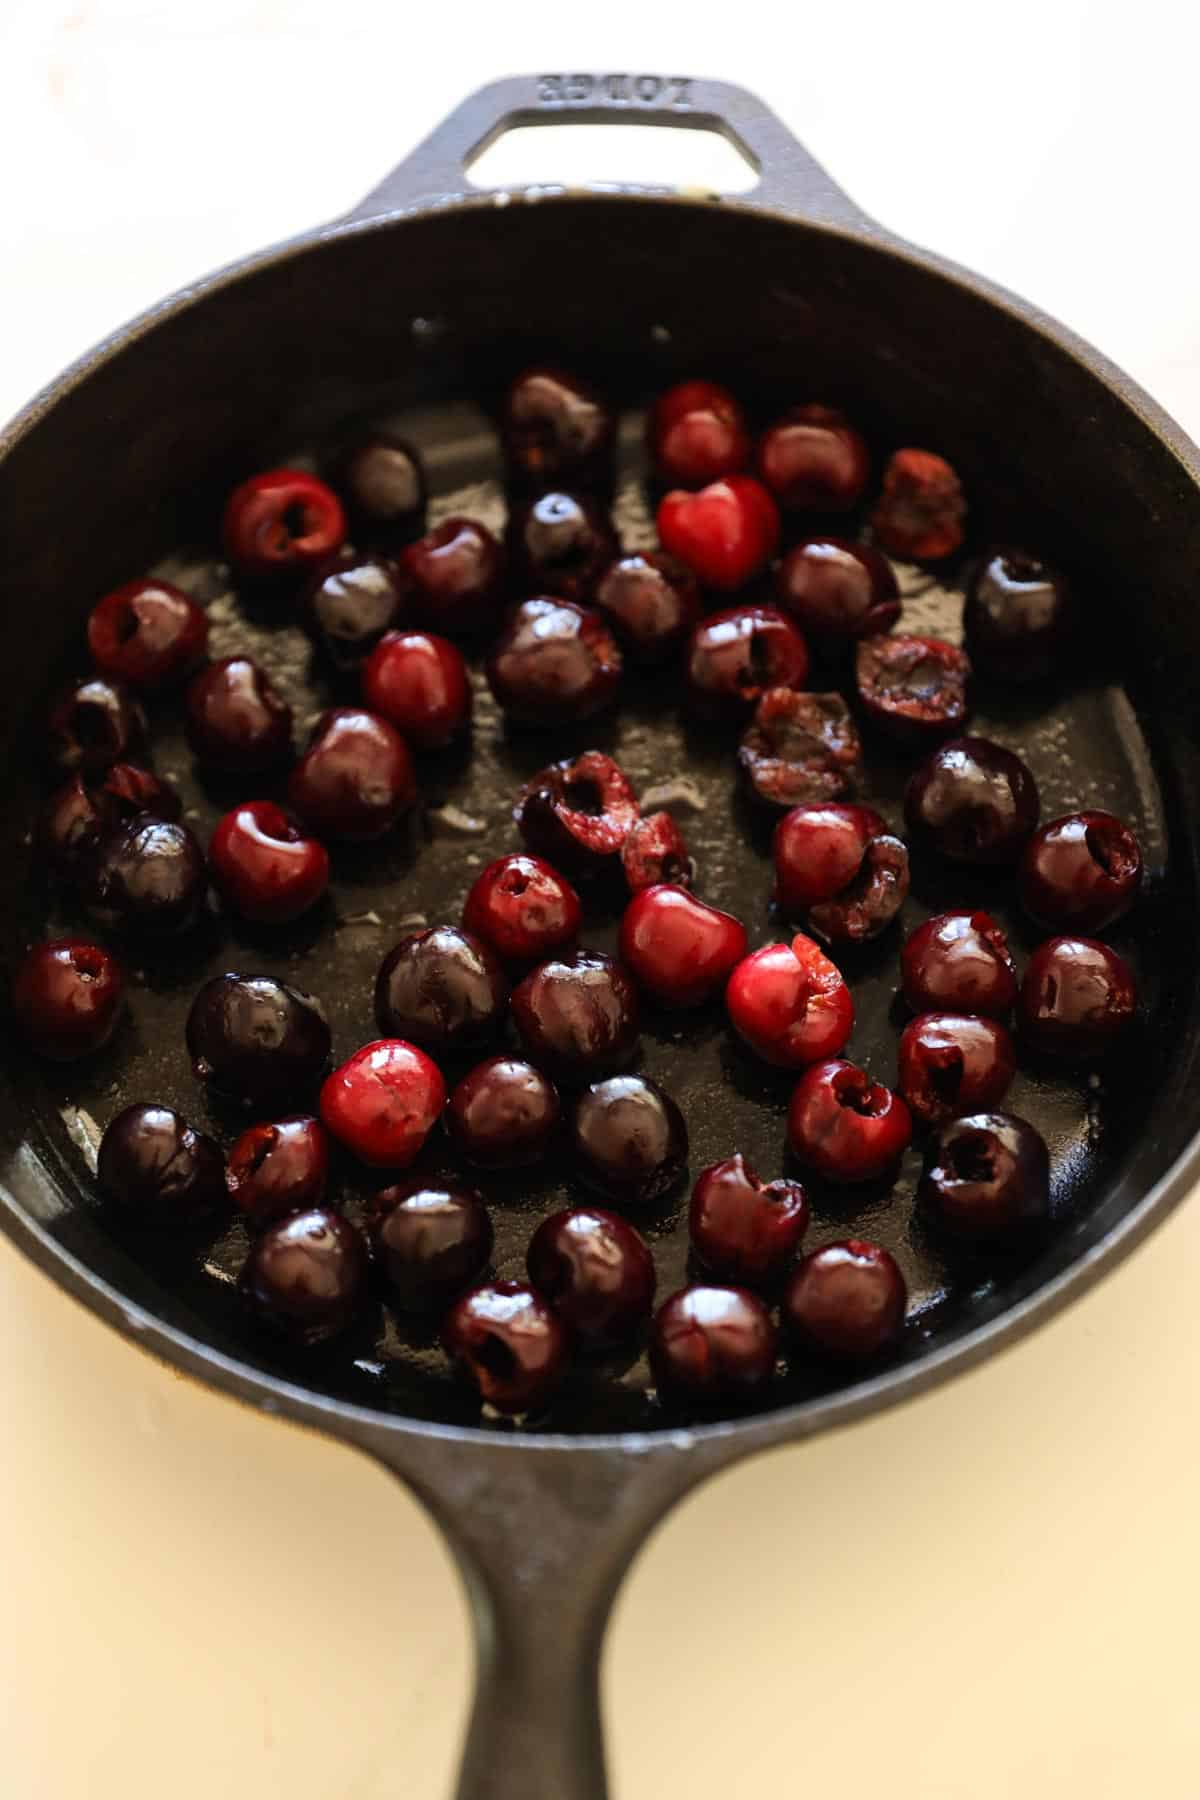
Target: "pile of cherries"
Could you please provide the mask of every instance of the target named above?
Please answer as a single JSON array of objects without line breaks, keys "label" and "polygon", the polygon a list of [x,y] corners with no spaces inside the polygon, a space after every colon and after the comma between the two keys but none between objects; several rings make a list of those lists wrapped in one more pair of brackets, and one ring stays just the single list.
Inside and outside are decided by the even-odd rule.
[{"label": "pile of cherries", "polygon": [[[240,1288],[263,1326],[298,1346],[329,1342],[360,1318],[371,1294],[440,1317],[443,1345],[492,1409],[526,1415],[544,1407],[574,1354],[628,1344],[649,1328],[650,1363],[663,1401],[692,1408],[761,1392],[775,1375],[779,1330],[795,1355],[858,1366],[896,1346],[906,1323],[906,1283],[886,1249],[855,1238],[801,1254],[811,1208],[799,1180],[765,1180],[737,1152],[701,1172],[690,1195],[690,1242],[703,1278],[654,1307],[655,1258],[630,1216],[670,1195],[687,1169],[688,1125],[668,1092],[634,1072],[641,995],[678,1010],[722,1001],[731,1027],[757,1058],[796,1076],[786,1130],[798,1167],[834,1185],[887,1181],[917,1130],[928,1136],[918,1202],[934,1230],[983,1247],[1019,1244],[1049,1217],[1049,1155],[1034,1127],[1001,1109],[1018,1063],[1010,1014],[1027,1055],[1089,1064],[1118,1045],[1138,1013],[1132,972],[1098,937],[1138,896],[1142,856],[1130,829],[1106,811],[1082,811],[1041,825],[1034,776],[1013,751],[966,734],[972,674],[1023,682],[1052,676],[1073,629],[1073,598],[1065,578],[1023,550],[992,549],[967,572],[965,647],[896,631],[902,604],[889,556],[936,564],[962,547],[966,504],[954,469],[928,450],[899,449],[885,466],[864,542],[826,528],[861,505],[872,473],[865,440],[838,411],[801,405],[755,436],[736,397],[709,381],[686,381],[659,398],[648,423],[661,549],[626,555],[609,519],[616,421],[611,406],[574,375],[537,367],[512,382],[500,421],[511,505],[506,543],[466,516],[425,529],[426,481],[416,450],[387,433],[358,440],[321,477],[292,468],[252,476],[228,497],[223,546],[240,585],[279,596],[337,670],[359,676],[362,702],[328,710],[293,763],[293,715],[264,670],[245,655],[206,661],[207,615],[165,580],[137,579],[101,599],[87,622],[94,672],[52,703],[47,743],[61,778],[37,825],[40,855],[82,909],[114,933],[173,938],[200,919],[213,886],[228,909],[267,926],[297,920],[326,892],[331,844],[381,841],[419,801],[412,753],[444,750],[469,728],[473,695],[459,639],[486,641],[486,678],[508,721],[536,728],[579,722],[616,701],[625,664],[681,664],[689,709],[742,732],[736,762],[751,798],[774,813],[774,903],[788,936],[751,952],[743,923],[699,898],[684,836],[668,811],[645,813],[621,767],[598,749],[546,765],[514,800],[522,847],[489,864],[470,887],[461,918],[407,934],[381,960],[373,995],[379,1035],[330,1072],[331,1031],[318,999],[268,975],[224,973],[203,985],[188,1014],[187,1047],[197,1079],[253,1120],[226,1152],[167,1106],[131,1104],[104,1131],[96,1171],[104,1197],[151,1226],[181,1231],[236,1208],[253,1234]],[[861,799],[860,726],[919,752],[903,804],[910,839],[948,867],[1013,868],[1023,908],[1050,935],[1019,977],[999,924],[974,907],[939,914],[914,930],[900,949],[901,992],[913,1016],[900,1037],[895,1089],[845,1058],[855,1003],[833,956],[891,928],[909,891],[909,844]],[[126,982],[113,950],[75,936],[31,947],[14,978],[14,1013],[36,1052],[66,1062],[102,1050],[120,1019]],[[588,1198],[540,1222],[527,1248],[528,1282],[486,1280],[494,1237],[480,1183],[564,1153]],[[189,743],[201,767],[243,780],[248,796],[219,819],[206,852],[181,819],[179,797],[147,767],[143,695],[179,691]],[[329,1194],[330,1141],[391,1178],[373,1195],[364,1234]],[[581,888],[623,896],[618,958],[580,946]],[[454,1148],[463,1180],[401,1178],[436,1129]],[[256,780],[287,768],[287,807],[253,796]],[[814,655],[851,693],[807,687]],[[772,598],[735,598],[760,577]],[[794,520],[781,558],[781,512]]]}]

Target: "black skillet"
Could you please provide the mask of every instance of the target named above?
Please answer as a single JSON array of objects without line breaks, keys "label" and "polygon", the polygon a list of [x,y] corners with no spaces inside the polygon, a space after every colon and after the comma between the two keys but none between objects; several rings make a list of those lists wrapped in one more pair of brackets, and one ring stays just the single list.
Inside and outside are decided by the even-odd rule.
[{"label": "black skillet", "polygon": [[[869,1195],[854,1212],[818,1193],[815,1242],[857,1226],[892,1243],[911,1279],[915,1318],[896,1362],[841,1388],[799,1368],[782,1377],[768,1410],[723,1423],[680,1422],[655,1409],[640,1360],[579,1374],[539,1432],[490,1427],[449,1379],[433,1340],[377,1316],[349,1348],[306,1367],[281,1361],[245,1327],[229,1283],[245,1244],[236,1235],[169,1253],[121,1236],[98,1208],[85,1157],[87,1135],[128,1098],[163,1098],[209,1124],[183,1059],[181,1017],[202,974],[221,967],[287,969],[329,1001],[341,1051],[370,1036],[369,976],[406,914],[453,917],[475,866],[514,842],[506,809],[519,777],[549,755],[543,742],[507,736],[484,705],[471,760],[427,770],[436,835],[338,868],[338,925],[259,940],[217,921],[170,959],[145,958],[131,1023],[98,1070],[60,1080],[13,1054],[0,1108],[3,1228],[54,1279],[141,1346],[256,1406],[325,1429],[377,1457],[423,1499],[453,1544],[476,1610],[480,1675],[459,1793],[469,1800],[593,1800],[605,1792],[596,1678],[605,1620],[622,1574],[651,1527],[689,1488],[742,1456],[866,1414],[981,1359],[1081,1292],[1183,1198],[1196,1175],[1200,1001],[1195,935],[1200,776],[1195,727],[1200,641],[1200,460],[1181,432],[1115,368],[1030,306],[897,239],[863,216],[760,103],[735,87],[649,76],[513,78],[475,94],[349,217],[201,282],[118,333],[33,402],[0,443],[0,580],[22,695],[0,724],[6,771],[0,898],[10,948],[60,922],[28,861],[39,698],[78,655],[82,614],[102,590],[167,558],[214,604],[218,643],[253,640],[306,712],[326,696],[295,633],[240,614],[203,551],[227,488],[251,469],[330,441],[351,422],[400,416],[430,456],[439,505],[501,517],[494,440],[480,404],[524,355],[553,356],[605,379],[630,408],[681,371],[725,375],[763,411],[812,394],[844,403],[883,451],[904,441],[936,447],[957,463],[973,502],[973,541],[1011,534],[1071,568],[1086,602],[1088,651],[1052,698],[982,697],[981,728],[1023,748],[1041,782],[1046,814],[1090,800],[1129,816],[1142,834],[1151,875],[1145,901],[1118,941],[1140,968],[1147,1018],[1135,1052],[1114,1069],[1066,1078],[1027,1073],[1012,1102],[1048,1135],[1056,1166],[1056,1226],[1036,1254],[1011,1264],[957,1264],[926,1236],[912,1208],[914,1157],[889,1195]],[[671,123],[720,130],[762,171],[756,191],[736,200],[631,187],[483,193],[467,188],[463,166],[505,128],[563,120]],[[643,785],[686,775],[701,806],[686,819],[707,897],[740,912],[758,942],[773,935],[762,833],[733,796],[730,749],[681,728],[671,694],[633,684],[618,721],[594,733]],[[786,1090],[732,1050],[716,1015],[679,1026],[652,1016],[643,1056],[690,1116],[693,1169],[736,1146],[778,1173]],[[886,1080],[895,1058],[894,943],[850,969],[860,1013],[854,1047]],[[499,1269],[516,1272],[532,1220],[568,1191],[556,1170],[540,1183],[495,1191]],[[1003,884],[971,885],[918,869],[909,923],[933,906],[985,896],[1029,947]],[[199,786],[166,719],[155,742],[203,829],[225,796]],[[632,416],[616,513],[632,542],[648,533]],[[675,1211],[648,1219],[664,1293],[684,1276],[686,1248]],[[954,632],[958,597],[939,587],[914,598],[909,617]],[[894,816],[905,768],[876,750],[870,790]],[[588,939],[611,941],[612,917],[596,904]]]}]

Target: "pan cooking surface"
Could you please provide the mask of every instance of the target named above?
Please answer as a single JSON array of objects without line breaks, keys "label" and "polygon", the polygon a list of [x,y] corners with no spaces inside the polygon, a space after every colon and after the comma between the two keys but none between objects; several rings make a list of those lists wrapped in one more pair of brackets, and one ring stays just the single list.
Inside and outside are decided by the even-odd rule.
[{"label": "pan cooking surface", "polygon": [[[749,810],[735,783],[735,737],[683,722],[673,677],[628,675],[619,712],[571,732],[507,732],[473,656],[476,714],[470,749],[422,759],[426,817],[393,844],[335,850],[332,894],[312,919],[279,931],[212,916],[191,938],[158,949],[138,940],[123,950],[132,979],[130,1016],[101,1057],[66,1072],[18,1063],[18,1098],[66,1188],[87,1208],[99,1205],[88,1164],[100,1131],[121,1107],[138,1099],[166,1102],[228,1143],[249,1118],[213,1109],[191,1075],[182,1037],[186,1012],[198,984],[220,970],[273,973],[319,994],[331,1016],[336,1060],[374,1036],[372,986],[380,957],[408,928],[459,918],[467,887],[488,860],[519,845],[510,810],[521,781],[549,760],[595,745],[616,756],[648,806],[666,804],[681,821],[697,866],[697,892],[744,919],[753,947],[788,934],[770,910],[770,824]],[[1160,1001],[1166,829],[1149,753],[1125,691],[1094,671],[1048,693],[980,693],[971,729],[1021,751],[1040,784],[1043,818],[1091,804],[1122,815],[1139,835],[1147,863],[1146,894],[1131,918],[1106,935],[1138,970],[1151,1040]],[[244,1318],[233,1283],[247,1246],[240,1223],[200,1242],[163,1244],[115,1220],[110,1228],[171,1296],[176,1319],[247,1361],[381,1410],[466,1424],[480,1420],[477,1403],[454,1382],[432,1326],[376,1309],[352,1337],[306,1357],[278,1349]],[[791,1078],[764,1068],[735,1042],[718,1003],[696,1015],[646,1009],[639,1067],[675,1095],[690,1125],[690,1174],[739,1148],[768,1179],[788,1169],[783,1125]],[[943,1323],[968,1316],[1020,1271],[1016,1264],[951,1255],[925,1232],[912,1204],[921,1158],[914,1148],[887,1190],[827,1190],[809,1182],[815,1217],[805,1247],[853,1233],[881,1240],[898,1258],[910,1285],[910,1335],[900,1355],[918,1356]],[[1057,1232],[1092,1207],[1126,1158],[1139,1127],[1138,1084],[1117,1067],[1050,1075],[1021,1071],[1006,1105],[1036,1124],[1051,1146]],[[214,657],[242,650],[260,660],[294,707],[301,734],[322,707],[355,694],[327,676],[298,628],[244,612],[205,549],[169,558],[157,569],[209,604]],[[494,437],[481,412],[450,402],[393,421],[427,454],[434,492],[430,521],[461,511],[502,530],[505,514]],[[656,1429],[673,1423],[649,1395],[645,1356],[633,1353],[580,1363],[542,1424],[556,1430]],[[890,1083],[905,1010],[897,998],[899,933],[894,927],[881,942],[839,959],[851,984],[858,1018],[847,1053]],[[541,1216],[585,1197],[567,1165],[480,1179],[496,1229],[495,1273],[522,1276],[526,1242]],[[1009,876],[929,865],[916,856],[903,929],[949,906],[986,905],[1007,929],[1020,965],[1037,937],[1016,908]],[[248,795],[246,785],[198,775],[169,703],[151,715],[154,763],[184,795],[185,816],[204,843],[222,810]],[[686,1186],[636,1219],[655,1249],[661,1299],[687,1280]],[[641,482],[640,421],[626,416],[615,519],[628,548],[653,544],[652,512]],[[899,569],[907,604],[901,628],[959,638],[960,592],[914,569]],[[910,758],[869,740],[863,794],[898,828]],[[16,942],[77,928],[83,922],[34,876],[22,883]],[[8,853],[28,862],[27,830],[42,789],[38,770],[20,770]],[[587,895],[584,943],[614,949],[618,902]],[[782,1367],[769,1404],[802,1398],[831,1385],[825,1372]],[[334,1189],[355,1219],[374,1181],[347,1160],[335,1165]],[[437,1132],[413,1172],[450,1172],[455,1165]],[[281,784],[264,781],[254,793],[278,797]]]}]

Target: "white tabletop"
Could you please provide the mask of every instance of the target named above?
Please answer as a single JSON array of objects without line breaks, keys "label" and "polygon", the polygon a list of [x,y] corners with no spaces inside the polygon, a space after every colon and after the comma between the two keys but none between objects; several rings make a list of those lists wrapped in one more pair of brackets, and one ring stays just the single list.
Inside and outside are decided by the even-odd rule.
[{"label": "white tabletop", "polygon": [[[151,0],[47,0],[8,8],[0,25],[0,229],[4,274],[0,414],[120,318],[211,265],[346,207],[463,92],[501,71],[606,62],[710,71],[759,89],[870,212],[1038,300],[1109,351],[1200,436],[1200,264],[1195,225],[1194,49],[1166,5],[1008,4],[977,26],[962,3],[808,8],[781,41],[775,7],[741,5],[720,33],[694,7],[609,0],[602,13],[545,4],[430,12],[353,0],[219,0],[169,10]],[[1190,1206],[1093,1295],[1015,1350],[924,1400],[820,1442],[758,1459],[701,1490],[657,1534],[626,1584],[606,1653],[605,1690],[616,1800],[834,1792],[844,1800],[1042,1800],[1195,1800],[1200,1788],[1194,1621],[1199,1604],[1200,1208]],[[470,1673],[464,1606],[449,1559],[417,1505],[365,1459],[189,1384],[122,1343],[0,1246],[0,1787],[15,1800],[211,1800],[220,1793],[269,1800],[423,1800],[448,1794]],[[658,174],[624,146],[587,169],[547,135],[536,174]]]}]

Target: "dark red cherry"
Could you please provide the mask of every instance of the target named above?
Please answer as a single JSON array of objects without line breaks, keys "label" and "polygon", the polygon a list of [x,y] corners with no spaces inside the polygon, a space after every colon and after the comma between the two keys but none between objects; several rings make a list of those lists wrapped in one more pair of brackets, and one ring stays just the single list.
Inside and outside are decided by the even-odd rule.
[{"label": "dark red cherry", "polygon": [[764,1304],[745,1288],[697,1285],[676,1292],[659,1309],[654,1319],[650,1347],[650,1365],[661,1398],[668,1403],[695,1403],[751,1397],[768,1385],[775,1371],[776,1332]]},{"label": "dark red cherry", "polygon": [[73,775],[51,796],[40,817],[36,835],[37,846],[57,875],[71,881],[83,881],[93,865],[102,839],[122,822],[143,812],[162,819],[178,820],[182,806],[176,791],[148,770],[132,764],[117,764],[95,776]]},{"label": "dark red cherry", "polygon": [[568,492],[550,491],[529,500],[510,514],[506,539],[513,579],[518,591],[554,596],[580,603],[591,601],[601,574],[620,552],[619,541],[607,511],[596,501]]},{"label": "dark red cherry", "polygon": [[483,942],[457,927],[443,924],[404,937],[382,959],[375,985],[375,1016],[383,1037],[402,1038],[436,1054],[455,1053],[487,1043],[497,1037],[507,1009],[509,984],[493,951]]},{"label": "dark red cherry", "polygon": [[959,731],[969,715],[967,689],[971,670],[964,652],[939,639],[897,634],[872,636],[859,641],[856,653],[856,680],[859,702],[871,722],[899,742],[915,746]]},{"label": "dark red cherry", "polygon": [[670,1095],[653,1082],[637,1075],[615,1075],[589,1085],[578,1098],[571,1124],[571,1146],[582,1177],[586,1184],[624,1205],[648,1204],[668,1193],[684,1173],[688,1151],[688,1132],[682,1113]]},{"label": "dark red cherry", "polygon": [[831,649],[848,641],[890,631],[902,613],[896,578],[886,558],[872,547],[836,537],[822,536],[804,539],[786,552],[775,574],[777,601],[817,643]]},{"label": "dark red cherry", "polygon": [[726,1006],[732,1026],[755,1053],[773,1066],[796,1069],[836,1054],[845,1044],[853,1027],[854,1007],[850,992],[839,970],[812,939],[798,933],[789,944],[770,944],[746,956],[733,970],[726,989]]},{"label": "dark red cherry", "polygon": [[782,1324],[799,1346],[822,1357],[850,1363],[869,1361],[894,1345],[902,1334],[907,1304],[907,1287],[897,1263],[886,1249],[866,1241],[853,1239],[823,1246],[804,1257],[785,1289],[781,1310]]},{"label": "dark red cherry", "polygon": [[769,689],[802,687],[809,671],[809,655],[802,635],[781,612],[754,603],[709,616],[696,627],[689,641],[684,663],[689,705],[698,716],[717,719],[742,720],[749,716]]},{"label": "dark red cherry", "polygon": [[657,526],[662,548],[692,571],[704,586],[724,591],[739,589],[764,568],[777,547],[780,529],[778,510],[768,491],[749,476],[734,475],[715,482],[694,493],[680,487],[667,493],[658,506]]},{"label": "dark red cherry", "polygon": [[834,1184],[849,1184],[876,1179],[892,1170],[909,1144],[912,1130],[911,1118],[904,1100],[883,1084],[872,1081],[864,1070],[847,1060],[833,1059],[807,1068],[796,1085],[788,1110],[788,1139],[794,1154],[803,1164]]},{"label": "dark red cherry", "polygon": [[1136,980],[1128,964],[1105,944],[1087,937],[1059,936],[1042,943],[1029,960],[1020,990],[1019,1013],[1022,1035],[1027,1045],[1041,1054],[1070,1061],[1086,1061],[1105,1055],[1126,1035],[1136,1016],[1138,1004]]},{"label": "dark red cherry", "polygon": [[331,1033],[324,1009],[316,997],[270,976],[226,973],[206,981],[195,996],[186,1023],[186,1041],[195,1076],[228,1099],[263,1109],[302,1104],[325,1069],[331,1046]]},{"label": "dark red cherry", "polygon": [[547,961],[530,973],[513,991],[510,1010],[530,1058],[559,1079],[586,1082],[624,1066],[638,1045],[640,1020],[637,988],[631,976],[621,965],[601,952],[583,949],[570,956]]},{"label": "dark red cherry", "polygon": [[790,1267],[809,1223],[810,1208],[801,1183],[782,1179],[765,1183],[740,1152],[703,1170],[693,1188],[689,1216],[690,1238],[697,1257],[717,1278],[753,1288],[773,1285]]},{"label": "dark red cherry", "polygon": [[666,883],[689,888],[694,876],[694,866],[680,827],[668,812],[658,811],[635,820],[621,847],[621,862],[626,884],[633,895],[648,887]]},{"label": "dark red cherry", "polygon": [[486,666],[487,679],[497,701],[510,720],[526,725],[553,726],[577,722],[602,710],[615,699],[622,671],[621,652],[601,614],[593,609],[550,597],[535,597],[514,608],[490,652]]},{"label": "dark red cherry", "polygon": [[98,1152],[97,1179],[106,1197],[147,1224],[176,1229],[211,1215],[225,1204],[224,1164],[220,1149],[211,1138],[194,1130],[180,1114],[157,1104],[134,1104],[121,1111],[105,1129]]},{"label": "dark red cherry", "polygon": [[701,901],[681,886],[666,884],[645,889],[634,896],[625,910],[620,927],[619,954],[643,988],[669,1007],[696,1007],[724,987],[730,973],[747,951],[747,936],[744,926],[733,916]]},{"label": "dark red cherry", "polygon": [[956,1237],[979,1242],[1007,1241],[1047,1218],[1050,1202],[1048,1147],[1038,1132],[1026,1121],[1006,1113],[982,1110],[946,1122],[930,1144],[917,1194],[917,1201],[940,1226]]},{"label": "dark red cherry", "polygon": [[16,971],[12,992],[13,1012],[19,1031],[38,1054],[59,1062],[70,1062],[97,1052],[111,1037],[121,1014],[125,979],[119,962],[109,951],[84,939],[69,937],[36,944],[27,951]]},{"label": "dark red cherry", "polygon": [[491,629],[498,623],[503,608],[505,560],[501,545],[487,528],[471,518],[455,516],[442,521],[402,553],[399,569],[412,585],[412,604],[422,623],[435,631],[452,636],[468,635]]},{"label": "dark red cherry", "polygon": [[1019,888],[1022,904],[1033,919],[1048,928],[1068,927],[1087,932],[1099,931],[1125,914],[1135,901],[1141,884],[1142,862],[1140,847],[1132,831],[1111,813],[1088,810],[1055,819],[1036,831],[1025,848],[1019,872]]},{"label": "dark red cherry", "polygon": [[293,769],[288,782],[288,802],[318,836],[355,842],[373,840],[387,833],[416,802],[417,790],[411,755],[403,739],[391,724],[367,710],[344,706],[324,713],[317,722],[308,750]]},{"label": "dark red cherry", "polygon": [[440,1115],[445,1101],[445,1084],[437,1065],[419,1048],[402,1040],[384,1039],[364,1045],[327,1077],[321,1089],[319,1112],[329,1132],[368,1165],[404,1169],[414,1160]]},{"label": "dark red cherry", "polygon": [[938,853],[954,861],[988,866],[1014,862],[1037,824],[1040,804],[1036,782],[1023,759],[1001,746],[981,737],[962,737],[940,744],[913,773],[905,792],[905,817],[911,831]]},{"label": "dark red cherry", "polygon": [[182,824],[143,813],[135,815],[103,836],[82,888],[89,911],[110,927],[156,936],[172,935],[189,927],[197,920],[208,894],[205,856],[193,833]]},{"label": "dark red cherry", "polygon": [[398,624],[408,607],[394,563],[347,550],[318,568],[308,583],[301,604],[301,615],[308,630],[335,669],[344,674],[359,670],[383,635]]},{"label": "dark red cherry", "polygon": [[697,489],[746,467],[752,447],[743,410],[728,389],[708,380],[693,379],[677,384],[658,397],[650,416],[646,438],[657,476],[666,485]]},{"label": "dark red cherry", "polygon": [[336,1337],[353,1324],[365,1306],[368,1295],[369,1260],[363,1237],[349,1220],[329,1208],[315,1207],[291,1213],[268,1226],[255,1240],[238,1282],[260,1321],[296,1344],[317,1345]]},{"label": "dark red cherry", "polygon": [[884,470],[881,496],[870,518],[876,541],[890,555],[920,561],[939,561],[953,554],[963,542],[966,506],[958,476],[948,462],[930,451],[909,448],[895,451]]},{"label": "dark red cherry", "polygon": [[900,954],[903,995],[913,1012],[944,1011],[975,1013],[1002,1018],[1011,1008],[1018,994],[1015,967],[1003,931],[989,913],[964,911],[936,915],[917,927],[907,939]]},{"label": "dark red cherry", "polygon": [[376,1262],[388,1286],[389,1297],[408,1309],[438,1309],[482,1275],[493,1249],[493,1229],[481,1194],[466,1185],[411,1179],[377,1192],[370,1203],[369,1231]]},{"label": "dark red cherry", "polygon": [[323,482],[308,472],[284,468],[270,470],[250,477],[230,494],[223,516],[222,535],[227,556],[240,574],[263,581],[308,573],[340,547],[346,535],[346,520],[339,497]]},{"label": "dark red cherry", "polygon": [[837,895],[812,905],[808,913],[809,926],[824,941],[834,946],[865,943],[881,935],[898,915],[910,888],[909,852],[902,840],[886,832],[870,839],[855,877]]},{"label": "dark red cherry", "polygon": [[343,498],[354,530],[368,540],[386,544],[402,543],[417,534],[423,526],[428,485],[420,453],[404,438],[378,430],[349,446],[338,460],[335,471],[335,483]]},{"label": "dark red cherry", "polygon": [[389,721],[418,751],[445,748],[468,726],[472,711],[472,692],[463,655],[447,639],[423,632],[388,632],[369,656],[363,671],[363,697],[372,711]]},{"label": "dark red cherry", "polygon": [[102,772],[114,763],[137,761],[146,743],[146,721],[141,707],[124,686],[111,680],[96,676],[84,680],[60,693],[50,707],[48,722],[48,745],[51,762],[63,772],[79,771],[88,776]]},{"label": "dark red cherry", "polygon": [[854,507],[865,489],[871,466],[865,441],[839,411],[816,403],[794,408],[766,430],[759,443],[757,461],[760,476],[782,507],[790,511],[844,512]]},{"label": "dark red cherry", "polygon": [[270,800],[248,801],[226,813],[215,827],[208,856],[216,883],[230,905],[246,919],[270,923],[284,923],[295,919],[312,907],[325,893],[329,878],[329,854],[315,838],[305,836],[283,809]]},{"label": "dark red cherry", "polygon": [[594,603],[613,626],[630,661],[644,666],[657,665],[670,660],[679,652],[702,613],[699,583],[685,566],[663,552],[629,553],[613,561],[596,586]]},{"label": "dark red cherry", "polygon": [[537,857],[514,852],[489,864],[474,881],[464,903],[463,924],[467,929],[492,947],[501,957],[514,962],[543,961],[549,954],[576,942],[582,915],[579,898],[571,884],[549,863]]},{"label": "dark red cherry", "polygon": [[791,915],[843,892],[859,874],[868,844],[888,829],[879,814],[865,806],[845,804],[801,805],[789,811],[776,827],[773,840],[776,901],[784,912]]},{"label": "dark red cherry", "polygon": [[100,674],[142,691],[160,688],[186,675],[205,654],[209,627],[204,609],[174,585],[150,578],[129,582],[106,595],[91,612],[87,627],[88,645]]},{"label": "dark red cherry", "polygon": [[444,1321],[441,1334],[444,1347],[462,1373],[478,1391],[481,1401],[502,1414],[521,1414],[537,1410],[547,1402],[566,1372],[570,1340],[568,1331],[550,1305],[533,1288],[511,1279],[472,1289],[455,1303]]},{"label": "dark red cherry", "polygon": [[963,620],[968,651],[982,674],[1002,680],[1025,681],[1043,679],[1059,667],[1075,633],[1078,613],[1068,580],[1036,557],[1016,548],[991,551],[971,572],[967,586]]},{"label": "dark red cherry", "polygon": [[1016,1071],[1015,1047],[1005,1026],[991,1018],[945,1012],[928,1012],[910,1021],[901,1036],[898,1054],[898,1087],[915,1117],[925,1125],[937,1124],[962,1113],[989,1109],[1001,1104]]},{"label": "dark red cherry", "polygon": [[526,369],[513,380],[505,398],[500,422],[508,482],[523,490],[546,490],[561,482],[588,488],[604,488],[611,482],[616,423],[615,413],[602,397],[579,377],[561,369],[542,366]]},{"label": "dark red cherry", "polygon": [[231,773],[246,774],[270,770],[287,761],[292,754],[292,712],[259,664],[244,656],[230,656],[212,663],[189,683],[184,699],[187,738],[195,755],[211,768]]},{"label": "dark red cherry", "polygon": [[753,797],[771,806],[783,808],[834,800],[846,793],[861,770],[862,748],[858,732],[842,695],[833,692],[817,694],[782,687],[768,689],[759,701],[752,720],[741,739],[738,762]]},{"label": "dark red cherry", "polygon": [[328,1138],[318,1119],[305,1114],[256,1123],[238,1137],[227,1156],[225,1178],[228,1194],[241,1212],[257,1223],[268,1222],[296,1210],[318,1206],[324,1198],[329,1166]]},{"label": "dark red cherry", "polygon": [[517,1167],[539,1162],[556,1143],[560,1119],[559,1097],[551,1081],[530,1063],[505,1055],[497,1055],[478,1064],[452,1089],[445,1116],[446,1130],[457,1150],[474,1166],[491,1169]]},{"label": "dark red cherry", "polygon": [[638,802],[628,778],[610,757],[594,749],[572,759],[552,764],[535,774],[520,794],[513,816],[528,847],[556,867],[578,877],[594,876],[613,868],[629,833],[639,816]]},{"label": "dark red cherry", "polygon": [[618,1215],[594,1206],[560,1211],[544,1220],[532,1236],[526,1258],[530,1281],[580,1342],[591,1348],[608,1348],[636,1334],[649,1318],[656,1284],[655,1264],[649,1248],[634,1227]]}]

